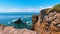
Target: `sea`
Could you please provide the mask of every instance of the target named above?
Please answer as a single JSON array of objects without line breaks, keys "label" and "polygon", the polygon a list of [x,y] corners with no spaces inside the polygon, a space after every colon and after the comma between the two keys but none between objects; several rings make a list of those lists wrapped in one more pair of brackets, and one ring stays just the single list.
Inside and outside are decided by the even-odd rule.
[{"label": "sea", "polygon": [[[25,28],[30,29],[30,28],[32,24],[32,17],[34,14],[38,15],[40,13],[38,12],[2,12],[4,13],[0,13],[0,24],[2,24],[8,26],[14,26],[16,28]],[[21,20],[24,24],[24,22],[28,23],[26,25],[22,24],[15,24],[14,21],[20,18],[21,18]]]}]

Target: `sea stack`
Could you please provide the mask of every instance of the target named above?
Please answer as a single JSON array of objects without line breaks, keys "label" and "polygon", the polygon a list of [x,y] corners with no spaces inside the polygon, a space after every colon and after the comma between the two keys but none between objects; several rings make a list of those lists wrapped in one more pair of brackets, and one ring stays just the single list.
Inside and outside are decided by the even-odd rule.
[{"label": "sea stack", "polygon": [[15,21],[13,22],[16,24],[22,24],[23,23],[20,17],[19,19],[18,19]]}]

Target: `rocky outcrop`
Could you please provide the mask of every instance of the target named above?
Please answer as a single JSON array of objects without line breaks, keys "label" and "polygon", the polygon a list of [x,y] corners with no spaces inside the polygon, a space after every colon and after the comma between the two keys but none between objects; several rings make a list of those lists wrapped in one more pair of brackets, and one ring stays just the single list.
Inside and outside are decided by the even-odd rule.
[{"label": "rocky outcrop", "polygon": [[35,31],[39,34],[60,34],[60,12],[54,10],[48,9],[49,10],[43,9],[40,13],[39,17],[38,15],[38,21],[36,18],[37,21],[35,23],[33,28],[34,30]]},{"label": "rocky outcrop", "polygon": [[15,24],[19,24],[23,23],[20,17],[19,19],[18,19],[15,21],[14,22]]},{"label": "rocky outcrop", "polygon": [[41,22],[43,22],[44,16],[48,15],[49,11],[51,8],[47,8],[49,9],[44,9],[40,11],[41,18]]},{"label": "rocky outcrop", "polygon": [[33,28],[35,24],[38,20],[38,16],[37,15],[33,15],[32,18],[32,23],[31,30],[34,30],[34,28]]},{"label": "rocky outcrop", "polygon": [[[46,9],[44,9],[40,11],[40,15],[33,15],[32,20],[32,28],[30,29],[34,30],[34,28],[35,24],[39,21],[39,22],[43,22],[44,16],[48,14],[48,12],[47,12],[50,8]],[[40,17],[41,15],[41,19]],[[39,19],[40,19],[41,20],[39,20]]]},{"label": "rocky outcrop", "polygon": [[28,30],[24,28],[25,29],[17,29],[12,26],[7,26],[9,27],[5,27],[2,31],[0,28],[0,34],[36,34],[36,32],[34,31]]}]

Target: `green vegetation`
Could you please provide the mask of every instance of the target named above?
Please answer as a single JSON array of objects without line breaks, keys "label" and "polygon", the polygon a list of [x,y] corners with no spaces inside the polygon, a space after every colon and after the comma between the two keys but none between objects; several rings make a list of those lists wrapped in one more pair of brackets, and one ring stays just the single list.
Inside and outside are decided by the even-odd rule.
[{"label": "green vegetation", "polygon": [[58,5],[54,5],[52,9],[52,10],[60,13],[60,4],[56,4]]}]

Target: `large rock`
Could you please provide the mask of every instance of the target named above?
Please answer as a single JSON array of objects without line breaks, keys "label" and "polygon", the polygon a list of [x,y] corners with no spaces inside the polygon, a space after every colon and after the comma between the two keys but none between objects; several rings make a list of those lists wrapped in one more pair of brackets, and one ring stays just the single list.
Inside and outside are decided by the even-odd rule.
[{"label": "large rock", "polygon": [[23,23],[20,17],[19,19],[18,19],[15,21],[14,22],[15,24],[19,24]]},{"label": "large rock", "polygon": [[53,11],[49,9],[45,11],[45,8],[42,13],[42,11],[41,11],[39,16],[38,17],[38,21],[35,22],[37,23],[35,23],[33,28],[34,28],[35,31],[39,34],[60,34],[60,13],[59,13],[56,11],[55,10]]}]

